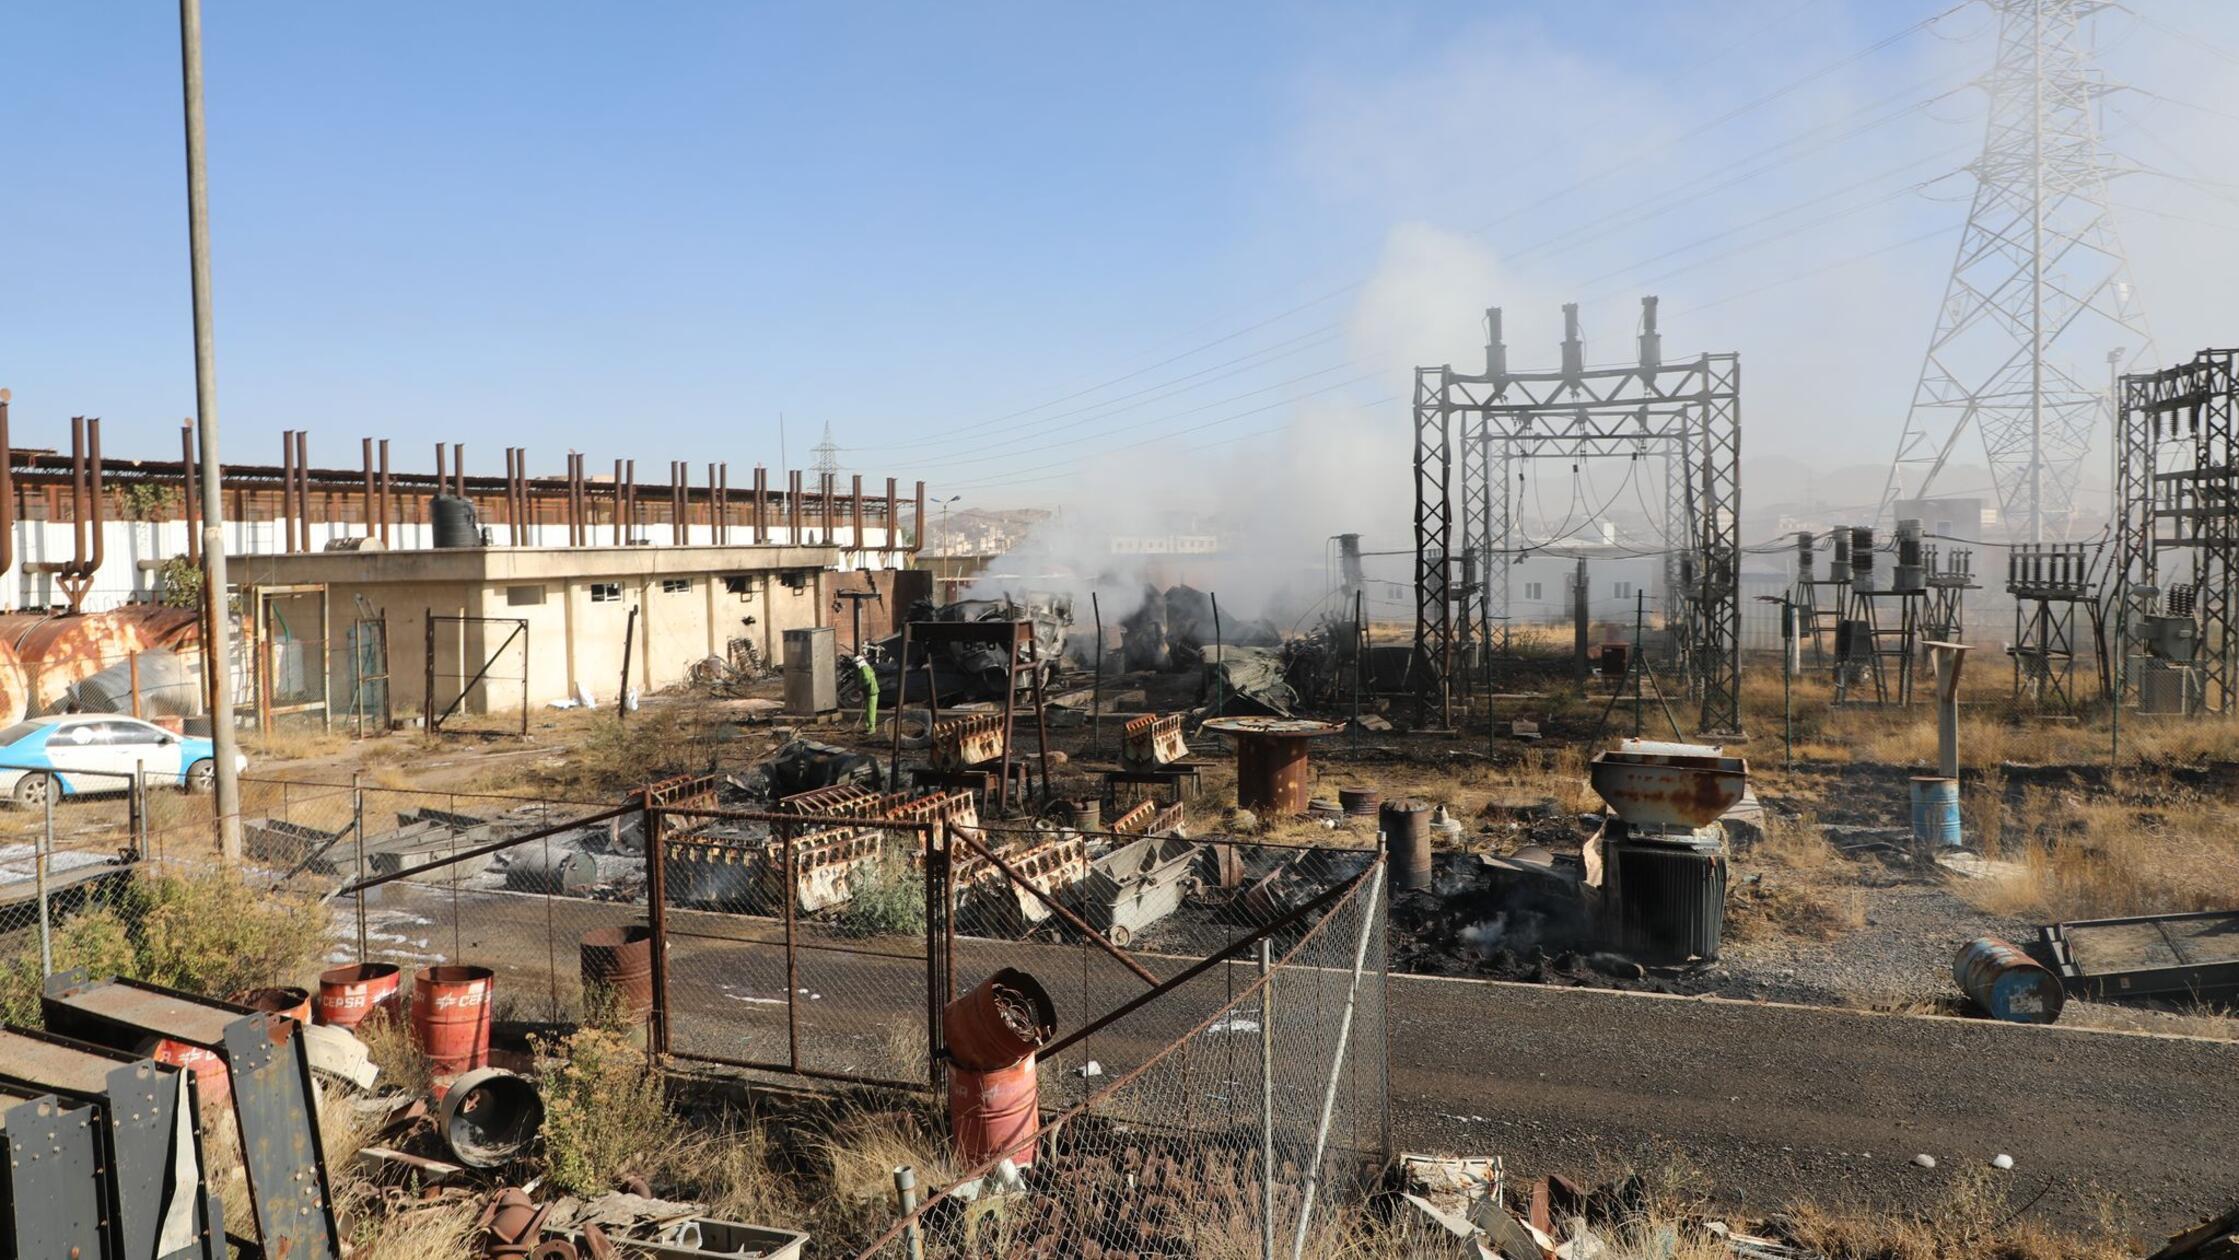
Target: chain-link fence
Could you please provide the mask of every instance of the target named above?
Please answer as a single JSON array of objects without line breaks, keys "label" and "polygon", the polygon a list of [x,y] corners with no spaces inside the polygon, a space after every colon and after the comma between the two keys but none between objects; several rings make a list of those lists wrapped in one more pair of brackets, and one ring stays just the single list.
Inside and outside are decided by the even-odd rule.
[{"label": "chain-link fence", "polygon": [[[40,973],[82,965],[128,970],[146,943],[151,908],[168,905],[207,920],[289,909],[269,918],[296,939],[256,943],[267,973],[248,977],[256,986],[317,987],[319,971],[351,963],[394,966],[406,977],[427,966],[460,962],[493,970],[498,1018],[534,1024],[576,1022],[588,1014],[581,951],[585,935],[604,929],[642,931],[649,917],[643,821],[638,808],[484,794],[390,789],[373,785],[242,778],[241,864],[222,864],[210,796],[187,790],[174,775],[130,776],[74,771],[53,776],[51,794],[40,806],[0,810],[0,964]],[[216,922],[196,927],[222,943]]]},{"label": "chain-link fence", "polygon": [[1252,956],[1222,950],[1054,1041],[1035,1063],[1043,1105],[1076,1088],[1082,1095],[1047,1120],[1001,1142],[896,1222],[859,1259],[1103,1255],[1322,1256],[1353,1230],[1387,1147],[1383,864],[1372,860],[1364,870],[1304,902],[1240,943]]}]

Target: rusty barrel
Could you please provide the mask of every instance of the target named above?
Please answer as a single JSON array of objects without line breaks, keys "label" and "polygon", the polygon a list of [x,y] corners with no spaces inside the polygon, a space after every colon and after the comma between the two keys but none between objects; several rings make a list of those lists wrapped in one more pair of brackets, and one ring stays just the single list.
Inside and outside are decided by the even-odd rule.
[{"label": "rusty barrel", "polygon": [[1380,790],[1373,788],[1340,788],[1338,792],[1339,803],[1343,813],[1350,817],[1362,817],[1377,816],[1382,802]]},{"label": "rusty barrel", "polygon": [[311,994],[303,988],[289,986],[256,988],[237,992],[229,1000],[258,1011],[285,1016],[307,1024],[312,1022],[313,1011]]},{"label": "rusty barrel", "polygon": [[1408,800],[1383,803],[1379,812],[1379,826],[1388,856],[1389,879],[1396,890],[1427,887],[1432,879],[1432,855],[1431,806],[1418,801]]},{"label": "rusty barrel", "polygon": [[1310,801],[1309,740],[1305,735],[1253,733],[1237,735],[1237,805],[1270,816],[1286,816],[1306,813]]},{"label": "rusty barrel", "polygon": [[1102,830],[1103,820],[1102,800],[1096,797],[1081,797],[1067,800],[1064,804],[1064,810],[1074,828],[1083,831]]},{"label": "rusty barrel", "polygon": [[984,1072],[1010,1067],[1035,1051],[1054,1033],[1055,1005],[1045,990],[1032,976],[1012,968],[1002,968],[947,1005],[942,1016],[947,1052],[955,1064],[972,1071]]},{"label": "rusty barrel", "polygon": [[230,1098],[230,1074],[226,1061],[216,1052],[186,1043],[169,1039],[156,1039],[151,1046],[143,1045],[143,1052],[159,1062],[183,1068],[191,1072],[196,1086],[198,1101],[203,1104],[224,1103]]},{"label": "rusty barrel", "polygon": [[1970,941],[1959,949],[1951,969],[1955,981],[1966,995],[1993,1018],[2013,1022],[2049,1024],[2056,1021],[2065,1003],[2063,984],[2055,974],[2013,944],[1987,935]]},{"label": "rusty barrel", "polygon": [[1010,1066],[987,1071],[952,1067],[947,1074],[951,1128],[959,1165],[970,1167],[1002,1154],[1020,1168],[1032,1167],[1039,1124],[1037,1071],[1035,1060],[1031,1053]]},{"label": "rusty barrel", "polygon": [[352,1030],[374,1014],[394,1015],[399,999],[400,969],[393,964],[373,963],[339,966],[321,973],[313,1014],[316,1023]]},{"label": "rusty barrel", "polygon": [[1910,779],[1911,817],[1912,834],[1916,842],[1932,848],[1954,848],[1962,844],[1958,780],[1932,776],[1916,776]]},{"label": "rusty barrel", "polygon": [[631,1023],[641,1023],[650,1017],[654,1002],[652,967],[652,931],[648,925],[636,924],[598,929],[583,934],[578,947],[582,983],[587,1004],[595,993],[611,994],[618,1014],[626,1013]]},{"label": "rusty barrel", "polygon": [[428,1059],[432,1078],[444,1083],[462,1073],[488,1065],[494,974],[490,969],[471,965],[434,965],[415,974],[410,1011],[415,1042]]}]

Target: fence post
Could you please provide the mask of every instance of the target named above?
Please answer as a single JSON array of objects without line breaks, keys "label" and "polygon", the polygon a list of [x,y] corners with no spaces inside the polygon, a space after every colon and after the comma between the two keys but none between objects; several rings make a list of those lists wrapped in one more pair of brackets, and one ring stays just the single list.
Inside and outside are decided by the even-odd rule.
[{"label": "fence post", "polygon": [[1276,1252],[1276,1220],[1273,1202],[1274,1177],[1273,1062],[1272,1031],[1275,998],[1271,942],[1263,937],[1259,942],[1258,962],[1262,983],[1260,1030],[1261,1106],[1262,1260],[1274,1260]]},{"label": "fence post", "polygon": [[669,1049],[670,1015],[665,954],[667,947],[665,915],[665,857],[659,821],[653,809],[651,791],[648,787],[638,793],[648,875],[648,922],[652,935],[651,967],[654,995],[652,1048],[656,1058],[667,1055]]},{"label": "fence post", "polygon": [[[366,878],[365,837],[363,794],[360,772],[353,772],[352,786],[353,808],[352,831],[356,857],[356,880],[361,883]],[[366,890],[361,886],[355,892],[358,959],[361,966],[366,962],[368,943],[366,903]]]},{"label": "fence post", "polygon": [[141,696],[139,679],[138,650],[128,652],[128,669],[130,704],[130,715],[136,719],[142,716]]},{"label": "fence post", "polygon": [[42,966],[42,978],[53,975],[48,878],[49,864],[53,841],[53,821],[54,799],[61,787],[59,776],[48,775],[44,800],[44,828],[35,858],[35,871],[38,907],[38,929]]},{"label": "fence post", "polygon": [[1384,861],[1379,855],[1366,889],[1367,899],[1360,904],[1363,920],[1359,931],[1347,1000],[1338,1028],[1328,1079],[1325,1085],[1315,1137],[1292,1251],[1292,1260],[1302,1260],[1313,1207],[1321,1178],[1321,1166],[1330,1128],[1367,953],[1377,919],[1377,910],[1385,875]]},{"label": "fence post", "polygon": [[128,809],[135,857],[145,858],[148,848],[148,829],[145,787],[145,759],[136,759],[128,795]]}]

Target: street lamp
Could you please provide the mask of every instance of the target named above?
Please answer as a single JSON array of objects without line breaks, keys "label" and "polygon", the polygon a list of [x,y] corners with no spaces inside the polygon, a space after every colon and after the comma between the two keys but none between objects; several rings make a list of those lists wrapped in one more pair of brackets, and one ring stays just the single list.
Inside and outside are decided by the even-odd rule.
[{"label": "street lamp", "polygon": [[947,526],[948,512],[949,505],[964,497],[959,494],[935,500],[941,506],[941,529],[943,537],[942,555],[956,555]]}]

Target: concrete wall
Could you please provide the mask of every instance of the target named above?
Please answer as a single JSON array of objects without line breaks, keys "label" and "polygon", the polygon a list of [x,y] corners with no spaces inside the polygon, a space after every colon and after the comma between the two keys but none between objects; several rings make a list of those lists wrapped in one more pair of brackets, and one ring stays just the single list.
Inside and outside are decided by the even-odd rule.
[{"label": "concrete wall", "polygon": [[[386,618],[393,713],[401,720],[415,720],[426,711],[430,617],[435,619],[436,710],[439,714],[465,689],[459,712],[471,715],[517,714],[524,694],[533,709],[585,693],[599,706],[613,705],[622,679],[625,637],[630,640],[630,686],[642,693],[680,683],[704,657],[724,657],[732,640],[744,639],[767,661],[777,661],[786,629],[828,624],[834,551],[819,547],[728,546],[333,553],[235,558],[243,586],[325,585],[337,643],[362,605]],[[339,646],[329,654],[329,677],[339,707],[349,692],[349,660]],[[446,616],[485,618],[479,622],[445,621]],[[487,661],[488,677],[468,684]]]},{"label": "concrete wall", "polygon": [[[150,599],[160,592],[159,566],[168,558],[186,554],[187,530],[183,521],[144,522],[112,519],[103,522],[104,563],[84,601],[84,611],[103,611],[139,599]],[[33,565],[69,561],[74,554],[70,521],[18,520],[15,531],[16,564],[0,576],[0,593],[10,609],[46,608],[66,602],[52,575],[32,572]],[[883,551],[886,530],[866,524],[862,547],[857,547],[850,528],[844,522],[836,530],[843,568],[891,569],[908,563],[908,553]],[[227,555],[245,558],[285,554],[280,521],[226,521]],[[432,548],[432,533],[425,523],[391,523],[391,549],[399,552]],[[323,549],[329,540],[364,537],[363,524],[314,522],[310,530],[313,549]],[[567,547],[567,528],[560,524],[532,525],[529,549],[558,549]],[[634,536],[646,543],[670,546],[670,526],[664,522],[640,526]],[[689,526],[690,546],[713,546],[712,525]],[[781,521],[770,526],[771,546],[791,546],[794,542]],[[603,548],[612,542],[611,525],[594,528],[592,543]],[[821,529],[812,526],[803,529],[804,545],[822,546]],[[503,525],[496,525],[492,534],[501,544],[510,536]],[[734,542],[750,529],[734,523],[730,532]]]}]

